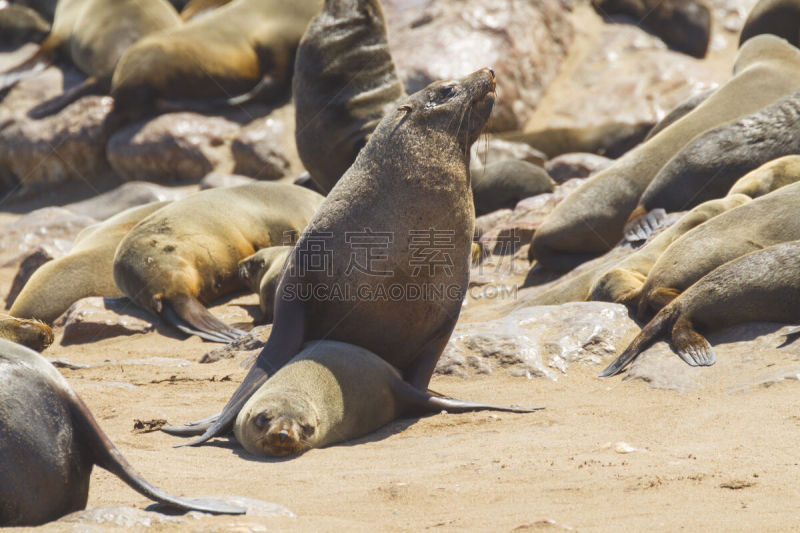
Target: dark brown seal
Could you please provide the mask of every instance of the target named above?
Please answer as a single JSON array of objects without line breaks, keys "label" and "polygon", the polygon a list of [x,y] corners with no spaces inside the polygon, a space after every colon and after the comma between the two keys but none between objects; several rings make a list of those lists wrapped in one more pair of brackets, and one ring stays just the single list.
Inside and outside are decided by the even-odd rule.
[{"label": "dark brown seal", "polygon": [[355,344],[375,353],[397,369],[412,386],[425,391],[434,369],[455,325],[468,284],[474,221],[469,169],[470,147],[486,124],[494,102],[495,77],[490,69],[483,69],[461,79],[436,82],[401,101],[393,111],[385,115],[354,162],[328,196],[300,238],[288,260],[278,288],[272,334],[252,368],[216,421],[193,445],[229,431],[242,406],[269,376],[291,360],[306,341],[325,338]]},{"label": "dark brown seal", "polygon": [[679,357],[691,366],[708,366],[714,364],[716,358],[713,348],[697,330],[708,331],[748,321],[762,321],[796,323],[800,320],[800,241],[791,241],[753,252],[717,268],[699,280],[658,313],[618,358],[601,373],[601,377],[612,376],[619,373],[647,347],[660,337],[667,336]]},{"label": "dark brown seal", "polygon": [[757,35],[768,33],[785,39],[794,46],[800,47],[800,0],[760,0],[751,10],[741,30],[739,42],[740,46],[749,39]]},{"label": "dark brown seal", "polygon": [[103,432],[86,406],[55,368],[37,353],[20,345],[0,339],[0,477],[0,526],[23,525],[38,525],[58,518],[68,513],[85,508],[88,496],[91,471],[96,464],[119,477],[136,491],[153,500],[181,509],[230,514],[243,514],[245,510],[216,500],[188,500],[174,497],[151,485],[137,473]]},{"label": "dark brown seal", "polygon": [[296,125],[295,134],[299,156],[314,181],[324,193],[328,193],[352,163],[385,113],[405,92],[397,74],[388,46],[385,20],[378,0],[326,0],[323,8],[311,21],[298,47],[293,80],[293,97],[296,113]]}]

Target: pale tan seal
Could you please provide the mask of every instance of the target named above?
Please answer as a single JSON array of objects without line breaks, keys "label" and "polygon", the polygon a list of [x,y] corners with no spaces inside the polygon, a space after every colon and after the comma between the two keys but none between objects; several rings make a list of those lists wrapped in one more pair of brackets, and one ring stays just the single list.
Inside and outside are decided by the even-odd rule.
[{"label": "pale tan seal", "polygon": [[141,220],[170,203],[166,201],[152,203],[128,209],[102,222],[88,227],[79,233],[70,251],[67,255],[46,263],[35,271],[14,301],[9,312],[12,316],[37,319],[51,324],[75,302],[82,298],[92,296],[115,297],[124,296],[113,280],[113,260],[116,249],[123,237]]},{"label": "pale tan seal", "polygon": [[681,359],[691,366],[708,366],[714,364],[716,356],[710,344],[697,330],[707,331],[749,321],[763,321],[797,323],[800,319],[800,241],[792,241],[752,252],[717,268],[696,282],[657,314],[618,358],[601,373],[601,377],[612,376],[620,372],[659,337],[666,336]]},{"label": "pale tan seal", "polygon": [[273,322],[273,312],[275,301],[275,295],[283,265],[294,247],[291,246],[275,246],[263,249],[239,262],[238,270],[240,278],[252,291],[259,295],[259,303],[262,314],[260,322],[269,323]]},{"label": "pale tan seal", "polygon": [[54,336],[51,328],[40,321],[34,320],[23,319],[4,314],[0,314],[0,339],[5,339],[28,347],[39,352],[42,351],[52,344]]},{"label": "pale tan seal", "polygon": [[314,182],[327,194],[354,160],[383,116],[397,100],[406,95],[389,50],[386,25],[379,0],[326,0],[323,8],[310,22],[300,42],[294,67],[293,88],[296,122],[295,135],[299,156]]},{"label": "pale tan seal", "polygon": [[800,155],[788,155],[768,162],[753,170],[742,177],[731,187],[729,194],[744,194],[753,198],[757,198],[784,186],[800,181]]},{"label": "pale tan seal", "polygon": [[436,82],[400,102],[395,110],[385,115],[354,162],[322,204],[290,255],[278,287],[273,330],[260,356],[219,417],[200,438],[189,444],[198,444],[231,430],[234,420],[245,403],[270,375],[294,357],[308,340],[328,339],[351,343],[374,352],[398,370],[406,381],[420,390],[426,390],[434,368],[457,321],[468,285],[474,220],[469,171],[470,148],[486,124],[494,102],[495,76],[491,70],[485,68],[461,79]]},{"label": "pale tan seal", "polygon": [[532,243],[533,255],[542,266],[555,270],[567,270],[612,248],[623,236],[623,229],[627,220],[643,213],[632,213],[642,193],[661,167],[696,135],[717,125],[754,112],[779,98],[800,88],[800,51],[783,40],[770,35],[762,35],[748,40],[739,51],[733,77],[692,111],[591,178],[557,206],[537,230]]},{"label": "pale tan seal", "polygon": [[75,66],[89,76],[84,82],[60,96],[39,105],[31,111],[32,116],[41,117],[56,112],[83,95],[109,92],[112,75],[119,59],[128,48],[144,36],[179,25],[181,21],[173,6],[165,0],[61,0],[57,6],[51,32],[33,56],[18,66],[0,75],[0,90],[43,69],[62,51]]},{"label": "pale tan seal", "polygon": [[297,45],[309,21],[322,5],[322,0],[235,0],[201,17],[197,17],[181,25],[141,39],[124,54],[114,72],[111,91],[114,102],[114,113],[110,125],[137,119],[154,111],[242,103],[256,96],[263,97],[273,103],[287,91]]},{"label": "pale tan seal", "polygon": [[89,410],[56,369],[36,352],[0,338],[0,468],[0,526],[39,525],[86,507],[92,468],[97,465],[117,476],[139,493],[153,500],[181,509],[230,514],[243,514],[246,510],[217,500],[190,500],[174,497],[148,483],[127,461],[100,428]]},{"label": "pale tan seal", "polygon": [[234,427],[235,438],[252,455],[279,457],[299,454],[305,451],[355,439],[368,434],[396,419],[443,411],[456,412],[491,410],[525,413],[541,409],[483,404],[431,395],[406,383],[395,369],[377,355],[361,347],[335,341],[316,341],[305,344],[298,354],[260,387],[239,412]]},{"label": "pale tan seal", "polygon": [[629,295],[628,301],[637,308],[639,317],[643,318],[651,311],[658,311],[694,283],[719,266],[753,251],[784,242],[800,239],[800,217],[796,216],[800,198],[800,182],[780,188],[766,195],[721,214],[684,234],[667,248],[654,264],[641,288]]},{"label": "pale tan seal", "polygon": [[182,20],[187,21],[198,16],[206,15],[214,10],[231,2],[233,0],[190,0],[180,11],[180,16]]},{"label": "pale tan seal", "polygon": [[160,316],[184,332],[217,342],[230,342],[242,333],[216,318],[203,305],[243,287],[238,275],[238,262],[259,249],[282,244],[300,234],[322,201],[322,196],[302,187],[280,183],[258,182],[239,186],[201,191],[163,208],[142,220],[120,241],[113,263],[113,279],[121,291],[138,305]]}]

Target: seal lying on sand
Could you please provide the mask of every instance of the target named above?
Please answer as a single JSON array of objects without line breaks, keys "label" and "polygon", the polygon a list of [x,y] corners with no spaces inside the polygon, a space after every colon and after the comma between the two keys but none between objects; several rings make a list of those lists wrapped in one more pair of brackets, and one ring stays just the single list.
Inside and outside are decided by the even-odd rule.
[{"label": "seal lying on sand", "polygon": [[384,16],[378,0],[326,0],[323,9],[312,19],[299,44],[294,70],[293,93],[296,115],[295,134],[299,156],[315,183],[327,194],[353,162],[382,117],[398,99],[406,95],[389,50]]},{"label": "seal lying on sand", "polygon": [[305,188],[283,183],[258,182],[239,186],[201,191],[161,209],[142,220],[121,241],[114,256],[113,271],[114,281],[121,291],[138,305],[160,316],[187,334],[194,334],[211,341],[228,342],[240,336],[241,332],[216,319],[201,302],[209,303],[242,287],[238,274],[238,263],[259,249],[282,244],[288,239],[299,235],[323,200],[322,196]]},{"label": "seal lying on sand", "polygon": [[241,104],[259,95],[274,100],[288,89],[296,48],[309,20],[320,8],[322,0],[234,0],[204,16],[195,18],[182,25],[141,39],[124,54],[114,72],[111,91],[114,102],[113,114],[110,118],[109,129],[129,120],[140,120],[143,116],[154,112],[182,109],[204,109],[222,105]]},{"label": "seal lying on sand", "polygon": [[501,161],[493,162],[486,165],[481,173],[472,172],[472,189],[476,216],[480,216],[499,209],[508,208],[514,208],[520,200],[540,194],[553,192],[556,183],[543,168],[524,161],[507,159]]},{"label": "seal lying on sand", "polygon": [[779,38],[769,35],[762,35],[748,40],[739,51],[735,68],[735,76],[691,112],[621,158],[609,167],[590,178],[578,189],[557,205],[537,231],[532,242],[533,255],[543,267],[563,271],[606,251],[622,239],[625,222],[645,213],[632,213],[643,191],[663,165],[697,135],[717,125],[757,111],[775,100],[800,88],[800,51]]},{"label": "seal lying on sand", "polygon": [[5,339],[28,347],[39,352],[42,351],[52,344],[54,336],[51,328],[44,323],[34,320],[22,319],[0,313],[0,339]]},{"label": "seal lying on sand", "polygon": [[42,524],[74,511],[86,508],[91,472],[95,464],[113,473],[138,492],[154,500],[180,509],[231,514],[244,514],[244,509],[213,500],[187,500],[174,497],[149,484],[130,465],[102,431],[86,406],[70,387],[58,371],[37,353],[17,344],[0,339],[0,477],[0,526]]},{"label": "seal lying on sand", "polygon": [[89,76],[84,82],[56,98],[39,105],[31,111],[31,115],[38,118],[58,111],[70,103],[87,94],[107,93],[110,88],[111,77],[119,59],[130,46],[146,35],[179,25],[181,21],[173,6],[165,0],[151,0],[144,2],[137,0],[61,0],[57,6],[51,32],[34,55],[23,63],[0,75],[0,90],[9,87],[18,81],[42,70],[51,63],[59,51],[63,51],[78,68]]},{"label": "seal lying on sand", "polygon": [[800,219],[797,215],[797,207],[800,203],[800,182],[782,187],[764,196],[721,214],[681,236],[656,261],[641,288],[630,294],[626,301],[636,308],[640,318],[644,318],[651,311],[658,311],[678,295],[711,271],[723,264],[753,251],[784,242],[800,239]]},{"label": "seal lying on sand", "polygon": [[286,260],[293,248],[292,246],[275,246],[261,250],[239,262],[238,270],[240,279],[254,292],[259,294],[259,302],[262,313],[261,322],[266,323],[272,322],[276,291],[281,273]]},{"label": "seal lying on sand", "polygon": [[141,220],[170,203],[166,201],[152,203],[128,209],[100,223],[87,227],[78,234],[71,250],[67,255],[46,263],[34,272],[12,304],[9,314],[16,317],[32,318],[51,323],[79,299],[91,296],[116,297],[124,296],[113,280],[113,261],[115,252],[121,240]]},{"label": "seal lying on sand", "polygon": [[255,455],[279,457],[298,454],[310,449],[355,439],[370,433],[398,418],[442,411],[457,412],[492,410],[526,413],[543,408],[529,408],[497,406],[435,396],[414,387],[403,381],[397,370],[376,355],[360,347],[336,341],[314,341],[306,344],[294,358],[261,386],[244,406],[236,418],[234,432],[237,439],[247,451]]},{"label": "seal lying on sand", "polygon": [[708,366],[714,364],[716,356],[709,343],[695,328],[706,331],[750,321],[800,322],[800,241],[792,241],[753,252],[719,267],[699,280],[658,313],[618,358],[601,373],[599,377],[608,377],[619,373],[647,347],[660,337],[666,335],[680,358],[691,366]]},{"label": "seal lying on sand", "polygon": [[[461,79],[436,82],[400,102],[397,108],[385,115],[354,162],[322,204],[289,257],[277,291],[274,326],[265,348],[215,423],[193,445],[229,431],[242,406],[270,375],[290,361],[307,341],[325,338],[355,344],[377,354],[400,372],[404,380],[424,391],[457,320],[468,285],[474,219],[469,172],[470,147],[486,124],[494,102],[495,76],[489,69],[483,69]],[[310,269],[313,260],[324,267]],[[320,257],[320,250],[330,251]]]}]

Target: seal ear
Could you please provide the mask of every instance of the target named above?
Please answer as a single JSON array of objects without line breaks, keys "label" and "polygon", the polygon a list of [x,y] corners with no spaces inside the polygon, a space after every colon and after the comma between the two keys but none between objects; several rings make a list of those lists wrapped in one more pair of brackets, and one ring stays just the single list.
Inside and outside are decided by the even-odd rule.
[{"label": "seal ear", "polygon": [[404,104],[398,107],[398,111],[403,111],[407,113],[405,114],[411,113],[413,109],[411,105],[407,104]]}]

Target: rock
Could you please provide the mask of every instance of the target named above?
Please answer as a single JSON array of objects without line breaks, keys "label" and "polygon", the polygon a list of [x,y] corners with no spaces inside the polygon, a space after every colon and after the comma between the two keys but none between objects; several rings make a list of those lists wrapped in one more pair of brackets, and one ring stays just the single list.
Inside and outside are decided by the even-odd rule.
[{"label": "rock", "polygon": [[[560,374],[566,374],[570,364],[586,364],[601,369],[601,365],[615,355],[621,340],[629,337],[638,329],[623,305],[597,302],[578,302],[554,306],[523,307],[505,316],[491,320],[470,321],[469,314],[457,325],[436,367],[436,373],[467,377],[477,374],[488,374],[501,369],[515,376],[531,378],[540,377],[556,380]],[[500,295],[505,298],[513,297],[512,293]]]},{"label": "rock", "polygon": [[232,359],[244,354],[248,357],[258,353],[264,345],[272,329],[272,324],[261,326],[256,326],[249,332],[240,338],[219,348],[213,350],[203,355],[198,362],[203,363],[211,363],[219,361],[223,359]]},{"label": "rock", "polygon": [[490,213],[477,217],[475,221],[474,230],[475,240],[479,240],[483,234],[501,225],[510,218],[513,211],[510,209],[501,209]]},{"label": "rock", "polygon": [[216,170],[229,171],[232,167],[230,144],[240,128],[237,124],[224,118],[204,116],[196,113],[182,112],[162,115],[147,122],[130,125],[116,132],[109,141],[106,150],[109,162],[116,173],[125,180],[143,180],[161,183],[172,183],[184,181],[197,182],[208,173]]},{"label": "rock", "polygon": [[538,166],[544,167],[547,158],[545,154],[537,150],[524,142],[516,142],[495,138],[485,139],[481,138],[471,146],[471,169],[472,173],[479,172],[488,164],[510,159],[525,161]]},{"label": "rock", "polygon": [[576,7],[572,17],[578,35],[557,81],[550,85],[541,105],[541,110],[527,122],[524,129],[530,131],[551,128],[583,128],[616,122],[632,124],[655,123],[669,111],[689,97],[719,85],[730,77],[730,61],[702,61],[668,49],[660,39],[631,24],[603,23],[601,17],[588,5],[584,4]]},{"label": "rock", "polygon": [[287,154],[286,140],[290,135],[293,141],[293,131],[286,127],[285,122],[270,115],[253,121],[241,130],[232,143],[231,148],[235,165],[232,172],[262,180],[275,180],[290,174],[291,170],[290,158]]},{"label": "rock", "polygon": [[574,178],[587,178],[611,165],[615,161],[604,156],[588,153],[567,153],[559,156],[549,161],[545,164],[545,168],[554,181],[562,183]]},{"label": "rock", "polygon": [[247,184],[257,181],[256,179],[245,176],[234,174],[230,174],[219,172],[211,172],[202,179],[199,184],[201,190],[223,187],[227,187]]},{"label": "rock", "polygon": [[78,214],[88,215],[98,220],[104,220],[129,208],[158,201],[174,201],[187,196],[188,192],[185,188],[170,188],[151,183],[139,181],[131,181],[123,184],[111,190],[88,199],[65,205],[63,207]]},{"label": "rock", "polygon": [[80,231],[97,221],[90,217],[76,214],[66,209],[59,207],[48,207],[34,210],[3,229],[0,235],[0,265],[6,266],[15,265],[37,247],[43,245],[53,246],[58,250],[65,253],[71,248],[71,243]]},{"label": "rock", "polygon": [[5,301],[6,309],[10,309],[22,289],[33,274],[38,268],[47,262],[60,257],[66,254],[70,245],[58,246],[51,243],[45,243],[36,247],[25,257],[21,261],[20,266],[15,276],[8,294]]},{"label": "rock", "polygon": [[123,335],[130,335],[152,331],[161,323],[160,319],[140,308],[128,299],[123,297],[116,298],[88,297],[77,301],[60,317],[55,321],[54,326],[64,326],[64,330],[61,345],[92,342],[102,339]]},{"label": "rock", "polygon": [[487,65],[492,66],[497,74],[499,97],[495,105],[491,123],[493,131],[519,130],[532,114],[549,82],[554,78],[572,40],[573,30],[568,18],[568,5],[560,0],[521,1],[517,0],[473,0],[451,1],[418,0],[411,2],[400,0],[387,0],[383,3],[389,29],[388,33],[390,47],[399,74],[409,94],[415,92],[435,80],[461,77]]},{"label": "rock", "polygon": [[104,152],[105,138],[103,123],[112,106],[111,97],[87,96],[76,101],[57,114],[38,120],[23,118],[8,118],[13,122],[5,128],[0,125],[0,193],[8,192],[17,187],[36,189],[72,181],[83,181],[109,175],[110,171]]}]

